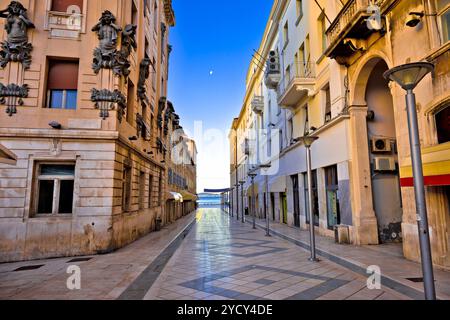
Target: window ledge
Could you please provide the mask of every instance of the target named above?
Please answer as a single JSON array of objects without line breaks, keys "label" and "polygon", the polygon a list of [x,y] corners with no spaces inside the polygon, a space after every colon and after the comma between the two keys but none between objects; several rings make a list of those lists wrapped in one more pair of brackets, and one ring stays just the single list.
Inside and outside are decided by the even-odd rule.
[{"label": "window ledge", "polygon": [[448,42],[442,45],[438,48],[429,53],[424,59],[428,61],[428,62],[432,62],[436,59],[438,58],[445,53],[450,49],[450,41],[448,41]]}]

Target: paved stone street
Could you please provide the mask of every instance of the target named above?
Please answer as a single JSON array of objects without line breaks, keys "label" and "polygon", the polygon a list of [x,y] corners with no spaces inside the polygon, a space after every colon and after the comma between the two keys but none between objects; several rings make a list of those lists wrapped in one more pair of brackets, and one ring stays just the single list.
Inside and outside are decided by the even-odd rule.
[{"label": "paved stone street", "polygon": [[[214,300],[241,299],[245,300],[268,299],[278,300],[283,299],[301,300],[306,299],[408,299],[408,297],[385,287],[380,290],[369,290],[366,286],[366,278],[325,259],[318,263],[308,262],[309,252],[287,241],[275,237],[267,238],[261,230],[252,230],[251,225],[232,220],[218,209],[200,209],[196,214],[186,217],[158,233],[154,233],[123,249],[108,255],[89,257],[86,261],[74,260],[69,258],[0,265],[0,299],[103,299]],[[82,289],[78,291],[71,291],[66,288],[67,266],[73,264],[80,265],[82,272]],[[38,268],[33,270],[20,270],[25,266]],[[197,223],[192,225],[195,216]]]},{"label": "paved stone street", "polygon": [[369,290],[366,286],[366,279],[359,275],[326,260],[316,263],[308,262],[309,252],[276,237],[267,238],[261,230],[252,230],[251,226],[236,221],[223,214],[217,209],[204,209],[197,224],[183,243],[152,288],[144,299],[241,299],[245,300],[266,299],[279,300],[283,299],[302,300],[327,299],[406,299],[406,297],[389,289],[377,290]]}]

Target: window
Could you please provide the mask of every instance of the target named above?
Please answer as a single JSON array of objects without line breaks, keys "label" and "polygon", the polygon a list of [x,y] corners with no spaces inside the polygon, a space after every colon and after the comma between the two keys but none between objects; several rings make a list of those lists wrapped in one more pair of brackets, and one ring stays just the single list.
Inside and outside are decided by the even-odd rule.
[{"label": "window", "polygon": [[132,170],[130,166],[124,165],[123,171],[122,184],[122,207],[123,211],[128,211],[130,210],[131,198],[131,190]]},{"label": "window", "polygon": [[127,104],[127,122],[131,125],[133,126],[134,118],[135,95],[134,84],[130,81],[132,80],[128,80],[128,85]]},{"label": "window", "polygon": [[339,187],[338,186],[338,177],[337,166],[335,165],[325,169],[325,179],[327,202],[327,212],[328,228],[332,231],[335,226],[340,224],[340,212],[338,194]]},{"label": "window", "polygon": [[323,92],[325,100],[325,123],[327,123],[331,121],[332,119],[331,100],[330,86],[328,84],[323,90]]},{"label": "window", "polygon": [[138,11],[134,0],[132,0],[131,17],[131,23],[134,25],[138,26]]},{"label": "window", "polygon": [[435,114],[435,118],[437,131],[438,139],[438,143],[440,144],[450,142],[450,105],[447,105],[444,109]]},{"label": "window", "polygon": [[159,206],[162,206],[163,196],[163,173],[164,172],[160,171],[158,187],[158,193],[159,191],[158,200]]},{"label": "window", "polygon": [[[51,11],[58,12],[70,13],[74,13],[73,10],[76,13],[82,12],[83,8],[83,0],[52,0],[51,7]],[[79,8],[75,8],[74,6],[78,7]]]},{"label": "window", "polygon": [[149,177],[148,194],[148,208],[152,208],[153,206],[153,184],[154,180],[153,179],[153,175],[150,174]]},{"label": "window", "polygon": [[79,61],[53,60],[49,60],[47,83],[47,96],[46,107],[53,109],[70,109],[74,110],[77,108],[78,84]]},{"label": "window", "polygon": [[319,30],[321,38],[321,50],[323,53],[327,49],[327,45],[326,26],[326,20],[325,13],[323,13],[319,18],[318,22],[319,26]]},{"label": "window", "polygon": [[304,113],[304,117],[305,121],[304,126],[304,136],[308,135],[310,130],[309,123],[309,117],[308,110],[308,106],[305,106],[303,111]]},{"label": "window", "polygon": [[[313,208],[314,224],[319,227],[319,204],[318,200],[317,179],[317,170],[313,170],[312,173],[312,188]],[[307,173],[303,173],[304,179],[305,202],[306,214],[306,220],[308,224],[310,223],[309,200],[309,188],[308,177]]]},{"label": "window", "polygon": [[439,22],[442,35],[442,42],[445,43],[449,41],[450,41],[450,0],[436,0],[436,5],[438,12]]},{"label": "window", "polygon": [[290,118],[287,123],[287,129],[288,139],[288,143],[289,145],[293,143],[294,136],[292,135],[294,134],[293,129],[293,118]]},{"label": "window", "polygon": [[303,15],[303,1],[301,0],[297,0],[296,3],[296,10],[298,21],[298,23],[301,19]]},{"label": "window", "polygon": [[139,181],[139,209],[141,209],[141,210],[145,208],[145,190],[146,176],[145,172],[140,172]]},{"label": "window", "polygon": [[73,210],[74,181],[75,179],[75,165],[71,163],[67,164],[55,164],[41,163],[37,165],[37,172],[36,207],[35,211],[37,215],[49,215],[72,214]]},{"label": "window", "polygon": [[289,27],[288,22],[287,20],[284,26],[283,32],[284,46],[285,47],[286,47],[289,41]]},{"label": "window", "polygon": [[158,8],[157,1],[159,0],[155,0],[154,5],[153,19],[154,25],[154,32],[157,33],[158,31]]}]

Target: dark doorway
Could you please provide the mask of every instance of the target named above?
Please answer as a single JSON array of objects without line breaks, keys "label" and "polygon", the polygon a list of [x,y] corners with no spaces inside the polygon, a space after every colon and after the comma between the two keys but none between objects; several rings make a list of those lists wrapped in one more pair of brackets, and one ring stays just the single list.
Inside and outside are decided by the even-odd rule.
[{"label": "dark doorway", "polygon": [[300,227],[300,207],[299,188],[299,179],[298,175],[295,175],[291,176],[293,186],[293,190],[294,210],[294,223],[295,227]]}]

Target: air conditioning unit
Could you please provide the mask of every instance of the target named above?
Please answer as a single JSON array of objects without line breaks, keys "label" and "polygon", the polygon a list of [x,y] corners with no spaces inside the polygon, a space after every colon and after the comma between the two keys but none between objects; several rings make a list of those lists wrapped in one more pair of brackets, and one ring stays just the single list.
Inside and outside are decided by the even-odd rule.
[{"label": "air conditioning unit", "polygon": [[374,160],[374,171],[381,172],[392,172],[397,170],[395,158],[393,157],[376,157]]},{"label": "air conditioning unit", "polygon": [[381,138],[372,138],[371,143],[372,152],[375,153],[379,153],[392,152],[392,150],[391,139]]}]

